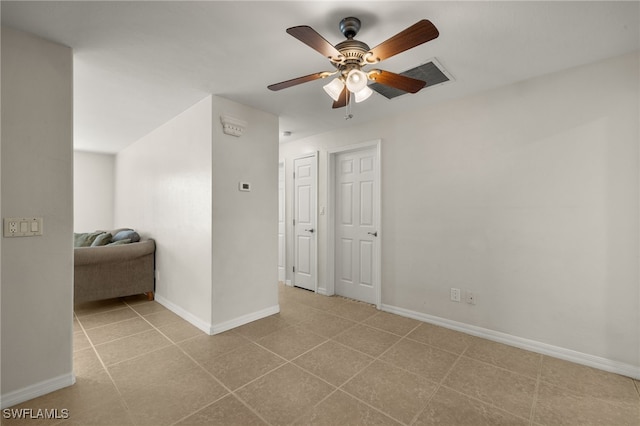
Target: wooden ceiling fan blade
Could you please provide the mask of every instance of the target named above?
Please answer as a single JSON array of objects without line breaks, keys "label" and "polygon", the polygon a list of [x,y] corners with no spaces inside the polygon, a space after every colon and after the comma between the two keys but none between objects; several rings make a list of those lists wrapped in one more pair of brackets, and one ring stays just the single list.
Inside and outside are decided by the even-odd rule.
[{"label": "wooden ceiling fan blade", "polygon": [[426,85],[426,82],[399,74],[381,70],[374,70],[369,72],[369,77],[372,81],[411,93],[416,93]]},{"label": "wooden ceiling fan blade", "polygon": [[327,77],[328,76],[334,74],[329,72],[320,72],[304,76],[281,82],[269,85],[268,88],[273,91],[277,91],[304,83]]},{"label": "wooden ceiling fan blade", "polygon": [[333,58],[338,58],[342,54],[331,44],[312,28],[308,26],[297,26],[286,29],[286,32],[299,40],[320,53],[324,56],[330,59]]},{"label": "wooden ceiling fan blade", "polygon": [[347,105],[348,97],[349,93],[347,88],[345,86],[336,102],[335,100],[332,107],[333,109],[345,107]]},{"label": "wooden ceiling fan blade", "polygon": [[439,31],[429,20],[423,19],[392,37],[370,50],[366,58],[367,62],[372,63],[378,62],[384,60],[424,43],[439,37]]}]

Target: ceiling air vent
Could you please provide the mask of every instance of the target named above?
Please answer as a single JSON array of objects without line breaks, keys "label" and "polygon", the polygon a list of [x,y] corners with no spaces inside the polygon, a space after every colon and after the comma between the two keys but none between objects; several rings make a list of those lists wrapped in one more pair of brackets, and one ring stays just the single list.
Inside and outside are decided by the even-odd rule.
[{"label": "ceiling air vent", "polygon": [[[421,80],[426,82],[425,88],[431,86],[446,82],[451,80],[445,73],[440,65],[434,59],[419,66],[401,73],[402,75]],[[389,99],[391,99],[409,93],[389,86],[375,83],[369,85],[369,87]]]}]

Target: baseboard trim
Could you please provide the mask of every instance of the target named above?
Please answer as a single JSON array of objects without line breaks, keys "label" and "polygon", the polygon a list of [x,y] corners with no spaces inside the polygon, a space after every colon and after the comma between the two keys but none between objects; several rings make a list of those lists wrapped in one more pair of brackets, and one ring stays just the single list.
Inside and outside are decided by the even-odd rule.
[{"label": "baseboard trim", "polygon": [[179,306],[156,294],[155,299],[158,303],[162,305],[174,313],[190,323],[202,331],[208,334],[211,334],[212,325],[202,320]]},{"label": "baseboard trim", "polygon": [[211,329],[209,334],[218,334],[240,326],[266,317],[272,315],[279,313],[280,309],[279,305],[275,305],[268,308],[258,311],[241,316],[231,320],[216,324],[212,325]]},{"label": "baseboard trim", "polygon": [[443,318],[402,308],[390,305],[382,304],[380,310],[421,321],[490,340],[549,356],[633,378],[640,379],[640,366],[636,366],[560,347],[480,327]]},{"label": "baseboard trim", "polygon": [[0,410],[38,397],[75,384],[76,380],[74,373],[69,373],[37,383],[18,390],[9,392],[0,396]]}]

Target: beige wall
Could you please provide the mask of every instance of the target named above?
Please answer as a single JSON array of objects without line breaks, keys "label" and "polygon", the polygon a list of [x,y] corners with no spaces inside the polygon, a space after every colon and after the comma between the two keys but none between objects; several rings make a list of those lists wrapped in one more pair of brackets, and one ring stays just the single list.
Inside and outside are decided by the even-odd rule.
[{"label": "beige wall", "polygon": [[2,106],[1,155],[1,217],[43,217],[43,236],[1,239],[1,244],[1,398],[3,408],[71,384],[74,380],[72,369],[73,213],[72,49],[27,34],[3,27],[1,43]]},{"label": "beige wall", "polygon": [[[505,338],[581,361],[595,359],[600,366],[640,376],[639,215],[638,53],[549,75],[392,118],[281,145],[281,154],[290,172],[294,156],[320,150],[319,207],[327,206],[327,149],[382,138],[382,302],[385,309]],[[319,216],[319,283],[326,287],[326,216]],[[478,298],[475,306],[449,301],[450,287],[473,290]],[[291,176],[288,172],[287,201],[291,198]],[[416,96],[429,97],[429,90]],[[288,258],[292,259],[290,237]],[[286,211],[291,218],[291,204]]]}]

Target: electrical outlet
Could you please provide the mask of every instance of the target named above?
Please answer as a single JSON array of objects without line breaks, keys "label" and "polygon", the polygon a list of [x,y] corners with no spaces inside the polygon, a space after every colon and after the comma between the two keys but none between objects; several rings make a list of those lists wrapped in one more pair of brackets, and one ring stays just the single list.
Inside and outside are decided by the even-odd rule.
[{"label": "electrical outlet", "polygon": [[458,302],[460,302],[461,298],[461,296],[460,289],[456,288],[451,288],[450,291],[450,297],[451,301]]},{"label": "electrical outlet", "polygon": [[468,304],[475,305],[476,303],[476,297],[475,293],[468,290],[466,292],[466,301]]}]

